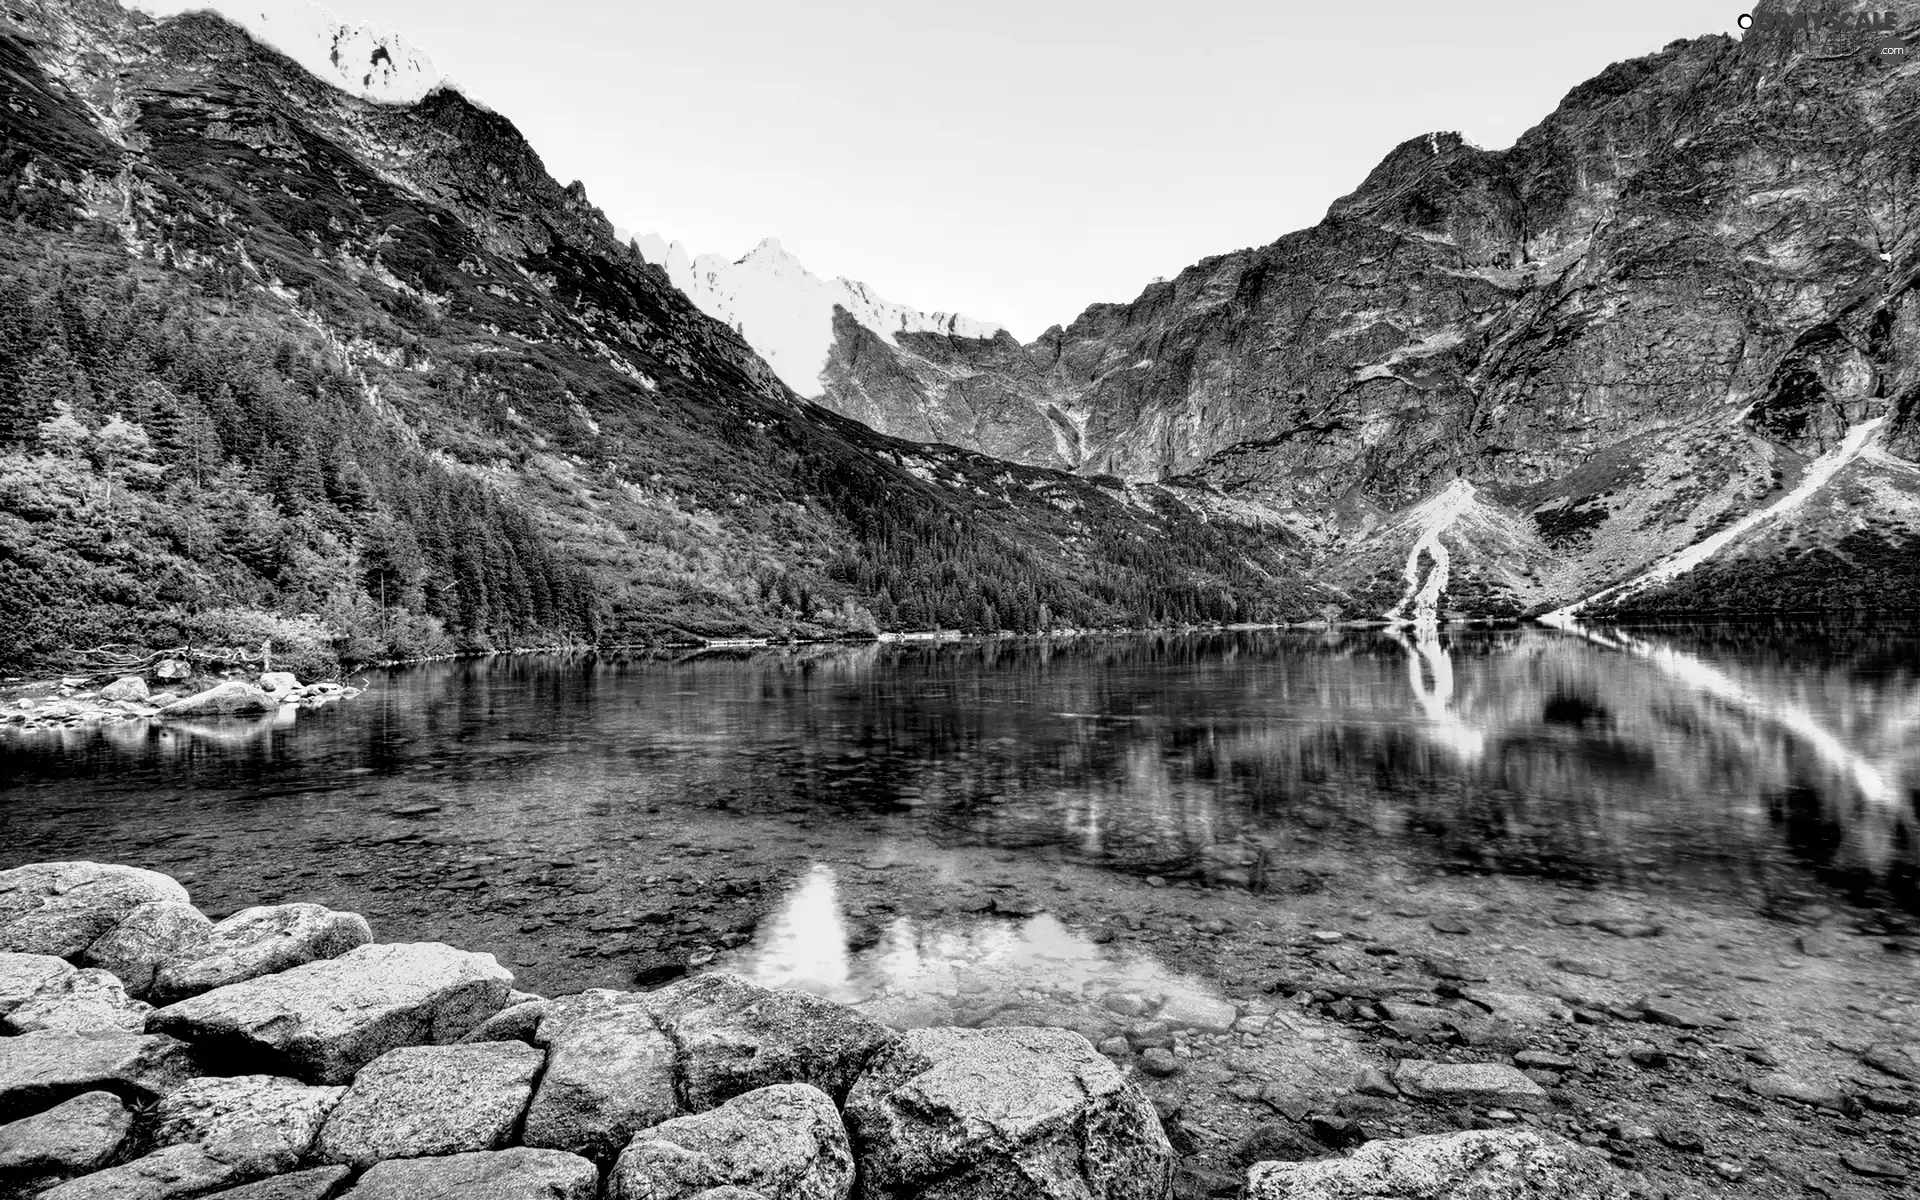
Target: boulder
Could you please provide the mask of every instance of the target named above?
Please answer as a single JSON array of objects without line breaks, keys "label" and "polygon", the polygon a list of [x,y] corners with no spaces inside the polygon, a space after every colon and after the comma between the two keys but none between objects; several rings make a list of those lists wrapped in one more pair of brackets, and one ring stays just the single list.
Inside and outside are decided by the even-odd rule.
[{"label": "boulder", "polygon": [[179,659],[163,659],[153,667],[153,675],[159,680],[173,682],[189,679],[193,670],[187,661]]},{"label": "boulder", "polygon": [[362,1066],[394,1047],[454,1042],[505,1005],[513,977],[489,955],[461,951],[439,943],[364,944],[338,958],[307,963],[282,972],[228,985],[157,1010],[148,1020],[152,1032],[176,1034],[230,1059],[272,1066],[318,1083],[345,1083]]},{"label": "boulder", "polygon": [[198,957],[209,938],[214,923],[191,904],[178,901],[160,901],[140,905],[88,947],[81,961],[111,972],[120,978],[131,996],[149,998],[160,969],[165,965]]},{"label": "boulder", "polygon": [[31,864],[0,872],[0,950],[71,958],[81,955],[90,945],[140,905],[155,901],[188,901],[186,890],[166,875],[136,868],[82,861]]},{"label": "boulder", "polygon": [[197,1145],[178,1145],[165,1147],[134,1161],[84,1175],[41,1193],[38,1200],[180,1200],[187,1197],[198,1197],[242,1178],[231,1165],[213,1158]]},{"label": "boulder", "polygon": [[781,1084],[750,1091],[706,1112],[669,1120],[637,1134],[615,1163],[608,1180],[608,1200],[688,1200],[718,1186],[740,1187],[781,1200],[846,1200],[853,1184],[854,1166],[847,1134],[830,1096],[807,1084]]},{"label": "boulder", "polygon": [[489,1152],[466,1153],[425,1159],[390,1160],[373,1165],[340,1200],[594,1200],[599,1190],[599,1173],[593,1162],[579,1156],[555,1150],[523,1147]]},{"label": "boulder", "polygon": [[133,1116],[120,1098],[106,1091],[85,1092],[42,1113],[0,1126],[0,1194],[4,1194],[9,1184],[34,1189],[95,1170],[111,1159],[125,1141],[132,1128]]},{"label": "boulder", "polygon": [[1440,1063],[1409,1059],[1400,1061],[1393,1074],[1393,1082],[1403,1094],[1414,1099],[1540,1111],[1548,1106],[1548,1097],[1543,1088],[1514,1066],[1497,1063]]},{"label": "boulder", "polygon": [[1170,1187],[1173,1153],[1151,1101],[1080,1035],[1062,1029],[983,1029],[933,1028],[913,1030],[878,1054],[851,1088],[844,1110],[860,1164],[863,1200],[912,1197],[937,1200],[990,1196],[1012,1200],[1083,1196],[1095,1200],[1163,1200]]},{"label": "boulder", "polygon": [[1489,1130],[1372,1141],[1345,1158],[1307,1162],[1261,1162],[1249,1168],[1245,1200],[1359,1200],[1364,1197],[1471,1197],[1475,1200],[1624,1200],[1629,1195],[1620,1174],[1598,1153],[1550,1134],[1529,1130],[1493,1131]]},{"label": "boulder", "polygon": [[149,1134],[155,1146],[193,1145],[233,1168],[238,1177],[253,1178],[291,1171],[306,1157],[323,1125],[344,1090],[340,1087],[310,1086],[293,1079],[263,1075],[194,1079],[163,1097],[151,1116]]},{"label": "boulder", "polygon": [[1774,1099],[1788,1100],[1807,1105],[1839,1110],[1845,1108],[1846,1096],[1842,1089],[1832,1083],[1784,1071],[1752,1077],[1747,1082],[1748,1088],[1755,1094]]},{"label": "boulder", "polygon": [[678,1050],[683,1100],[690,1111],[700,1112],[752,1090],[778,1083],[807,1083],[843,1102],[854,1080],[875,1052],[897,1040],[897,1034],[855,1011],[805,992],[762,989],[732,975],[713,973],[688,978],[646,995],[660,1025],[670,1034]]},{"label": "boulder", "polygon": [[532,999],[513,1003],[482,1023],[461,1040],[469,1043],[510,1041],[533,1043],[541,1018],[552,1003],[544,999]]},{"label": "boulder", "polygon": [[302,686],[296,676],[289,672],[266,672],[258,678],[258,687],[279,701]]},{"label": "boulder", "polygon": [[406,1048],[394,1049],[361,1068],[322,1130],[314,1152],[321,1161],[364,1167],[376,1161],[498,1149],[507,1146],[531,1098],[533,1083],[546,1057],[540,1050],[516,1041]]},{"label": "boulder", "polygon": [[205,1200],[330,1200],[339,1190],[352,1171],[345,1166],[330,1165],[271,1177],[211,1194]]},{"label": "boulder", "polygon": [[522,1140],[527,1146],[567,1150],[604,1161],[619,1152],[636,1132],[682,1113],[674,1084],[676,1054],[672,1040],[660,1029],[646,995],[594,989],[552,1000],[535,1033],[535,1044],[547,1050],[547,1064],[525,1119]]},{"label": "boulder", "polygon": [[116,1032],[80,1034],[44,1031],[0,1038],[0,1120],[11,1120],[91,1090],[106,1090],[145,1101],[164,1095],[199,1073],[191,1048],[170,1037]]},{"label": "boulder", "polygon": [[246,908],[212,925],[203,948],[193,959],[169,961],[159,969],[152,990],[163,1003],[322,959],[331,959],[373,940],[367,920],[357,913],[340,912],[309,902]]},{"label": "boulder", "polygon": [[237,681],[229,681],[166,705],[159,710],[162,717],[183,717],[262,714],[277,711],[279,705],[276,699],[255,685]]},{"label": "boulder", "polygon": [[74,975],[78,969],[58,956],[0,952],[0,1019],[45,989],[58,984]]},{"label": "boulder", "polygon": [[127,676],[119,679],[101,689],[99,694],[101,699],[108,701],[142,702],[149,698],[149,690],[145,680],[139,676]]},{"label": "boulder", "polygon": [[6,1032],[16,1034],[44,1030],[80,1033],[102,1030],[116,1030],[141,1033],[152,1006],[130,998],[116,976],[97,968],[77,970],[50,983],[14,1008],[0,1024]]}]

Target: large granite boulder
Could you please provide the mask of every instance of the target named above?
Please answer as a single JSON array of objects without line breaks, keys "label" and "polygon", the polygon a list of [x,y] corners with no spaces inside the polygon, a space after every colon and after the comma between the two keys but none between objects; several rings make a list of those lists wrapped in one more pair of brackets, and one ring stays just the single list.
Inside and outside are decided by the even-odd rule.
[{"label": "large granite boulder", "polygon": [[1162,1200],[1170,1191],[1173,1153],[1152,1103],[1081,1035],[1062,1029],[1013,1027],[988,1029],[914,1029],[877,1055],[850,1090],[844,1112],[861,1167],[859,1187],[863,1200],[966,1200],[981,1196],[1041,1200]]},{"label": "large granite boulder", "polygon": [[534,1044],[541,1018],[553,1003],[545,998],[534,998],[513,1003],[477,1026],[461,1040],[472,1043],[507,1041],[516,1041]]},{"label": "large granite boulder", "polygon": [[188,901],[186,889],[166,875],[137,868],[82,861],[35,863],[0,872],[0,950],[75,958],[141,904],[156,901]]},{"label": "large granite boulder", "polygon": [[301,686],[297,677],[289,672],[265,672],[257,680],[259,688],[277,700],[283,700]]},{"label": "large granite boulder", "polygon": [[1474,1200],[1623,1200],[1628,1195],[1620,1175],[1599,1153],[1549,1134],[1531,1130],[1487,1130],[1369,1142],[1346,1158],[1305,1162],[1264,1162],[1250,1167],[1245,1200],[1360,1200],[1377,1197],[1456,1197]]},{"label": "large granite boulder", "polygon": [[683,1112],[675,1088],[675,1046],[656,1020],[647,995],[594,989],[552,1000],[535,1030],[535,1044],[547,1050],[547,1064],[525,1119],[522,1140],[527,1146],[567,1150],[603,1161],[618,1153],[635,1133]]},{"label": "large granite boulder", "polygon": [[340,1165],[329,1165],[271,1177],[210,1194],[205,1200],[329,1200],[342,1190],[344,1182],[352,1172],[350,1168]]},{"label": "large granite boulder", "polygon": [[145,1157],[73,1180],[45,1194],[55,1200],[175,1200],[293,1170],[306,1155],[342,1088],[307,1086],[296,1080],[257,1075],[193,1080],[164,1097],[149,1118],[149,1138],[157,1148]]},{"label": "large granite boulder", "polygon": [[72,971],[51,982],[14,1007],[0,1023],[0,1030],[13,1034],[50,1030],[80,1033],[102,1030],[116,1030],[141,1033],[152,1006],[130,998],[117,976],[95,967]]},{"label": "large granite boulder", "polygon": [[148,1030],[186,1038],[230,1061],[281,1070],[318,1083],[346,1083],[360,1067],[399,1046],[452,1043],[506,1005],[513,977],[489,955],[461,951],[437,942],[363,945],[340,957],[308,963],[283,972],[231,984],[157,1010],[149,1019]]},{"label": "large granite boulder", "polygon": [[279,706],[279,701],[258,686],[238,681],[228,681],[164,706],[158,711],[162,717],[249,715],[276,712]]},{"label": "large granite boulder", "polygon": [[102,688],[99,694],[100,698],[106,701],[143,702],[149,699],[150,694],[148,686],[144,678],[137,675],[130,675],[118,679]]},{"label": "large granite boulder", "polygon": [[174,959],[162,964],[152,987],[157,999],[164,1003],[322,959],[331,959],[372,941],[372,933],[366,919],[357,913],[339,912],[311,902],[249,907],[212,925],[200,953],[189,959]]},{"label": "large granite boulder", "polygon": [[689,1111],[700,1112],[754,1089],[780,1083],[807,1083],[843,1102],[855,1078],[877,1051],[896,1042],[897,1034],[851,1009],[806,993],[763,989],[726,973],[694,976],[646,995],[660,1025],[670,1034],[678,1050],[682,1099]]},{"label": "large granite boulder", "polygon": [[191,904],[178,901],[161,901],[140,905],[88,947],[81,961],[114,973],[134,997],[149,998],[159,971],[165,964],[197,958],[203,951],[213,928],[213,922]]},{"label": "large granite boulder", "polygon": [[322,1161],[362,1167],[381,1160],[499,1149],[507,1146],[531,1099],[533,1083],[546,1057],[540,1050],[516,1041],[402,1048],[386,1053],[360,1069],[321,1132],[314,1154]]},{"label": "large granite boulder", "polygon": [[64,959],[50,955],[0,952],[0,1018],[6,1017],[15,1009],[48,987],[60,984],[74,975],[78,970]]},{"label": "large granite boulder", "polygon": [[384,1161],[371,1167],[341,1200],[594,1200],[599,1190],[599,1174],[592,1161],[561,1151],[520,1147],[500,1151],[468,1153],[422,1159]]},{"label": "large granite boulder", "polygon": [[106,1091],[86,1092],[41,1113],[0,1126],[0,1196],[15,1188],[27,1193],[94,1170],[110,1160],[125,1141],[133,1126],[133,1116],[122,1099]]},{"label": "large granite boulder", "polygon": [[116,1032],[78,1034],[44,1031],[0,1038],[0,1121],[15,1119],[92,1090],[105,1090],[144,1101],[166,1094],[199,1073],[191,1048],[170,1037]]},{"label": "large granite boulder", "polygon": [[855,1170],[848,1135],[829,1095],[807,1084],[781,1084],[753,1090],[708,1111],[670,1120],[638,1133],[616,1161],[608,1180],[609,1200],[690,1200],[716,1187],[740,1187],[773,1200],[845,1200],[851,1190]]}]

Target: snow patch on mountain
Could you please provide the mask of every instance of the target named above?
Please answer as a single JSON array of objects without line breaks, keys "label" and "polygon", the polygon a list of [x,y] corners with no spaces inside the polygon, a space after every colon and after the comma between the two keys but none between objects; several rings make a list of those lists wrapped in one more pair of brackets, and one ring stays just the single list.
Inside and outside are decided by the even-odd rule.
[{"label": "snow patch on mountain", "polygon": [[670,281],[702,311],[734,328],[795,393],[812,400],[825,394],[821,378],[834,339],[833,316],[836,307],[845,309],[857,322],[892,344],[899,333],[928,332],[968,338],[992,338],[1002,326],[952,313],[927,313],[885,300],[864,283],[841,277],[827,280],[813,274],[776,239],[767,238],[738,260],[715,254],[692,256],[683,244],[650,233],[633,240],[644,260],[662,268]]},{"label": "snow patch on mountain", "polygon": [[353,95],[377,102],[401,104],[417,102],[439,86],[455,86],[451,78],[438,71],[428,57],[396,32],[380,33],[369,24],[350,25],[311,0],[119,0],[124,7],[160,19],[192,12],[209,11],[244,29],[253,39],[288,56],[321,80]]},{"label": "snow patch on mountain", "polygon": [[1852,426],[1841,444],[1812,462],[1798,485],[1779,500],[1742,518],[1726,528],[1663,559],[1625,583],[1615,585],[1540,617],[1543,623],[1564,626],[1576,618],[1585,608],[1603,602],[1615,604],[1656,585],[1666,583],[1703,563],[1758,527],[1775,523],[1802,506],[1849,464],[1857,460],[1875,457],[1878,448],[1871,439],[1886,422],[1886,417],[1877,417]]}]

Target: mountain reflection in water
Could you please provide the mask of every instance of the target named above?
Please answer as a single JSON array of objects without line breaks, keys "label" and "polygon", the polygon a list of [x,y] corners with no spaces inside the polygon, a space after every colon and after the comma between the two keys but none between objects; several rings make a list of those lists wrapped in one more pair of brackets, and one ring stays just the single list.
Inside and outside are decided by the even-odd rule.
[{"label": "mountain reflection in water", "polygon": [[134,725],[6,737],[0,799],[10,832],[3,865],[56,854],[101,856],[191,836],[218,850],[224,831],[282,862],[381,831],[395,806],[436,805],[436,834],[588,858],[662,820],[748,819],[855,853],[878,834],[930,846],[966,844],[1257,889],[1307,891],[1335,872],[1461,869],[1760,891],[1809,886],[1808,868],[1873,903],[1916,906],[1916,789],[1920,787],[1920,639],[1912,627],[1753,626],[1304,633],[1249,632],[614,656],[513,656],[390,672],[356,701],[261,722]]}]

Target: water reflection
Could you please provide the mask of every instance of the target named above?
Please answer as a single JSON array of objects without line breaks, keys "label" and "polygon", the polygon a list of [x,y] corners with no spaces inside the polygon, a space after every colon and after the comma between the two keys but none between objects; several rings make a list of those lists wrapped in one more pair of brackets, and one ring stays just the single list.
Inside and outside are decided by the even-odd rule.
[{"label": "water reflection", "polygon": [[750,945],[714,964],[768,987],[796,988],[856,1006],[882,1005],[896,1023],[940,1024],[949,1014],[937,1004],[966,994],[997,997],[1042,993],[1057,1000],[1090,1001],[1113,992],[1131,993],[1154,1005],[1176,998],[1216,997],[1216,991],[1197,978],[1170,971],[1146,954],[1115,955],[1046,912],[1018,919],[948,916],[939,919],[893,916],[873,945],[856,950],[852,945],[834,869],[816,862],[790,888]]},{"label": "water reflection", "polygon": [[[1920,783],[1920,638],[1912,629],[1779,624],[1642,630],[1398,630],[1330,636],[1273,633],[806,648],[749,653],[504,658],[393,672],[351,703],[261,722],[128,726],[9,737],[1,794],[13,860],[150,844],[188,831],[221,850],[299,860],[317,843],[390,836],[388,810],[437,804],[436,833],[592,857],[665,813],[685,822],[752,820],[850,848],[879,833],[925,845],[992,845],[1027,856],[1060,855],[1121,870],[1277,891],[1310,891],[1329,874],[1462,869],[1755,891],[1809,887],[1809,866],[1873,902],[1920,906],[1916,790]],[[834,940],[831,905],[817,899],[787,941]]]}]

